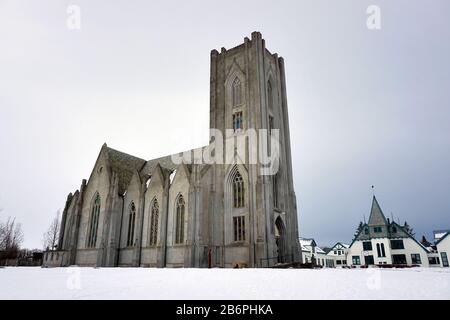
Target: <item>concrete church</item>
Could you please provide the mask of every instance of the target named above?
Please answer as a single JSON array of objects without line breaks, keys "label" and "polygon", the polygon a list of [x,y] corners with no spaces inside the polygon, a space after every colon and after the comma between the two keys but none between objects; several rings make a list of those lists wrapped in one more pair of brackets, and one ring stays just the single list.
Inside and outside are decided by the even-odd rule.
[{"label": "concrete church", "polygon": [[[103,145],[88,181],[83,180],[80,189],[68,196],[63,213],[58,247],[45,253],[44,266],[67,266],[71,265],[111,267],[250,267],[271,266],[280,262],[300,261],[297,209],[293,181],[284,60],[266,49],[264,40],[259,32],[252,32],[251,39],[245,38],[244,43],[231,49],[212,50],[210,84],[210,127],[224,132],[232,130],[232,139],[245,134],[248,129],[273,131],[279,129],[279,165],[276,174],[270,175],[261,174],[262,163],[251,164],[249,160],[251,148],[247,146],[241,159],[220,163],[175,163],[173,155],[147,161]],[[271,149],[267,141],[261,148]]]}]

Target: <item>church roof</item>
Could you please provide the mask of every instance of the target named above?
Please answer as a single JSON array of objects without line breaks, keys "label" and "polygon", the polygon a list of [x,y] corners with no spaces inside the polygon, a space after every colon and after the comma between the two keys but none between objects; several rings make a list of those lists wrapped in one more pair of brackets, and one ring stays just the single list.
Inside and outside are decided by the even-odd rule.
[{"label": "church roof", "polygon": [[388,223],[377,200],[375,196],[373,196],[373,199],[371,211],[368,223],[369,226],[371,226],[388,225]]},{"label": "church roof", "polygon": [[108,156],[112,170],[118,175],[119,179],[119,193],[122,194],[125,192],[134,174],[135,170],[140,171],[146,163],[146,161],[142,159],[138,158],[111,148],[107,147]]}]

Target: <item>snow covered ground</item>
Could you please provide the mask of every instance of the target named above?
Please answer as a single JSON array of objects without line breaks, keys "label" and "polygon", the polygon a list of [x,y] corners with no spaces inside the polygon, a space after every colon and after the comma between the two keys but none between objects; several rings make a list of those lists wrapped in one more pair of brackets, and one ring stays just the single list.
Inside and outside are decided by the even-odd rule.
[{"label": "snow covered ground", "polygon": [[0,268],[0,299],[178,299],[183,300],[194,299],[253,299],[427,299],[450,299],[450,269],[427,269],[423,268],[411,269],[329,269],[315,270],[293,269],[173,269],[121,268],[105,269],[83,268]]}]

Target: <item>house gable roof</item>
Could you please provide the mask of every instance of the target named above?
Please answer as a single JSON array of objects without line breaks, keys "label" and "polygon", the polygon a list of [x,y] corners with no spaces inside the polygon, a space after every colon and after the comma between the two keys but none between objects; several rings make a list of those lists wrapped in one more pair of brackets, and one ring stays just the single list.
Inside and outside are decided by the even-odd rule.
[{"label": "house gable roof", "polygon": [[437,241],[436,244],[437,245],[441,242],[447,237],[450,235],[450,231],[449,231]]}]

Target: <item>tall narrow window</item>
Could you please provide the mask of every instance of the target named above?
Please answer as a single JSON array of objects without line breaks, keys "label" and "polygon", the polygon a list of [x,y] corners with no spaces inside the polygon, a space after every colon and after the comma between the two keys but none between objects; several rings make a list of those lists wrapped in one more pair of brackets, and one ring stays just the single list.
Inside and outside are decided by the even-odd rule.
[{"label": "tall narrow window", "polygon": [[233,83],[232,88],[232,97],[233,107],[241,104],[241,98],[242,92],[240,79],[236,78]]},{"label": "tall narrow window", "polygon": [[235,112],[233,115],[233,130],[235,131],[242,130],[243,128],[243,119],[242,112]]},{"label": "tall narrow window", "polygon": [[134,202],[132,202],[130,206],[129,214],[128,219],[128,227],[127,246],[129,247],[134,245],[134,238],[135,224],[136,214],[136,210]]},{"label": "tall narrow window", "polygon": [[246,236],[245,231],[245,218],[244,216],[240,216],[238,217],[233,217],[234,235],[234,241],[245,241]]},{"label": "tall narrow window", "polygon": [[90,220],[89,224],[88,235],[87,247],[92,248],[96,246],[99,217],[100,211],[100,206],[101,202],[99,194],[97,194],[94,201],[91,212]]},{"label": "tall narrow window", "polygon": [[233,198],[234,208],[241,208],[245,206],[244,197],[244,182],[242,177],[240,173],[238,172],[237,172],[234,179],[233,184]]},{"label": "tall narrow window", "polygon": [[272,110],[273,110],[273,92],[271,82],[268,82],[267,85],[268,104],[269,109]]},{"label": "tall narrow window", "polygon": [[382,257],[381,253],[380,244],[378,243],[376,244],[377,252],[378,257]]},{"label": "tall narrow window", "polygon": [[150,246],[153,246],[157,244],[158,234],[158,226],[159,210],[159,206],[157,200],[155,199],[152,204],[151,209],[150,230]]},{"label": "tall narrow window", "polygon": [[272,180],[273,178],[273,198],[274,206],[275,208],[279,208],[278,190],[278,174],[274,174]]},{"label": "tall narrow window", "polygon": [[176,226],[175,243],[178,244],[182,244],[184,241],[184,234],[185,214],[185,203],[184,199],[182,195],[181,195],[177,198],[176,207]]},{"label": "tall narrow window", "polygon": [[381,249],[382,257],[386,257],[385,248],[385,247],[383,243],[381,243]]}]

